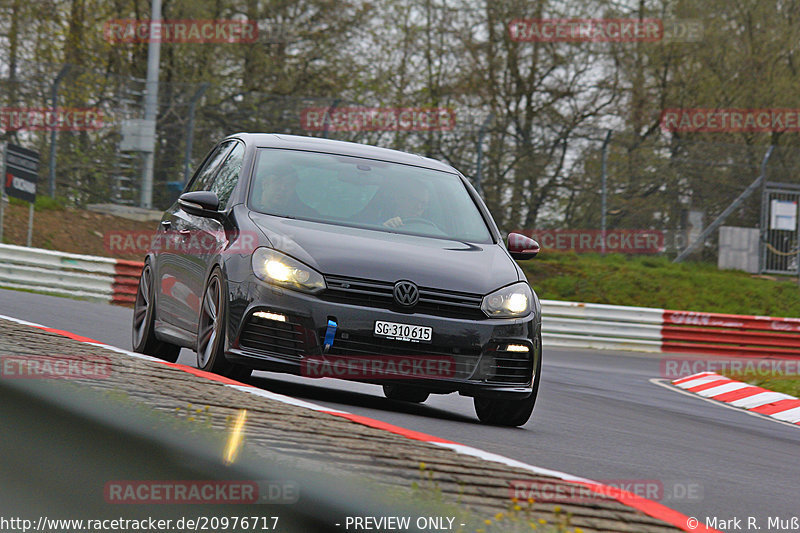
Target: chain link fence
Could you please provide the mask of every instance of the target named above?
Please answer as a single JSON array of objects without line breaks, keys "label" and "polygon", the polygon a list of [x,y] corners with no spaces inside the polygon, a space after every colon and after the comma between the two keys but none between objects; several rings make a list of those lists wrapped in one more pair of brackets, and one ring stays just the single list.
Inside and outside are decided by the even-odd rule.
[{"label": "chain link fence", "polygon": [[[608,130],[596,128],[571,131],[563,138],[564,154],[534,154],[544,162],[521,180],[523,170],[510,165],[505,175],[493,163],[510,155],[496,151],[497,139],[509,135],[508,122],[483,109],[455,102],[442,106],[454,113],[451,126],[427,131],[386,131],[379,128],[337,127],[333,121],[334,111],[366,108],[370,104],[341,98],[322,98],[249,91],[231,94],[229,87],[212,83],[160,82],[157,122],[153,205],[162,210],[173,202],[193,169],[218,139],[238,131],[285,133],[322,136],[413,151],[447,161],[466,173],[476,186],[490,187],[486,199],[504,230],[557,230],[602,232],[654,230],[662,236],[658,250],[674,258],[758,177],[768,146],[689,140],[655,130],[642,135]],[[145,80],[72,65],[22,62],[16,66],[16,74],[0,70],[3,139],[37,150],[43,155],[39,194],[48,193],[50,176],[55,177],[55,195],[81,206],[94,203],[139,204],[143,152],[126,150],[123,142],[127,128],[144,117]],[[99,118],[90,125],[64,123],[59,132],[18,123],[25,110],[55,109],[93,111]],[[800,148],[777,146],[767,162],[765,181],[800,184]],[[725,221],[725,225],[756,228],[764,224],[760,191],[741,202]],[[542,195],[534,217],[527,211],[510,212],[517,195]],[[714,232],[693,257],[716,261],[717,236]],[[310,109],[325,109],[328,115],[323,127],[310,128],[304,114]],[[560,157],[561,166],[549,176],[545,176],[553,159]],[[527,198],[523,205],[533,205],[538,198]]]},{"label": "chain link fence", "polygon": [[[0,97],[0,131],[6,140],[38,151],[43,155],[39,194],[49,193],[50,167],[54,161],[55,195],[81,206],[94,203],[139,204],[143,152],[129,149],[131,142],[124,143],[126,134],[136,133],[137,121],[144,118],[145,80],[99,72],[85,67],[36,63],[17,65],[15,78],[9,78],[9,71],[0,72],[0,86],[4,88],[5,98]],[[160,82],[156,137],[153,204],[157,208],[165,208],[175,199],[193,168],[218,139],[236,131],[260,131],[300,133],[301,110],[310,106],[331,106],[335,100],[252,93],[227,96],[216,86],[206,83]],[[85,119],[88,112],[95,118],[89,125]],[[57,107],[59,114],[50,113]]]},{"label": "chain link fence", "polygon": [[[54,160],[55,194],[77,205],[97,203],[139,204],[143,152],[131,150],[125,134],[136,133],[137,122],[144,118],[145,80],[99,72],[88,68],[71,65],[19,63],[13,80],[7,71],[0,71],[0,85],[7,89],[5,98],[0,97],[4,120],[0,126],[0,132],[6,140],[37,150],[42,154],[42,193],[49,193],[49,167]],[[216,141],[234,132],[266,132],[321,136],[415,151],[442,158],[442,153],[458,153],[454,158],[464,160],[464,145],[472,153],[485,113],[452,107],[442,108],[453,112],[453,123],[436,131],[394,131],[361,122],[357,124],[341,124],[366,110],[381,111],[381,107],[341,98],[327,98],[249,91],[232,94],[223,84],[160,82],[156,142],[153,205],[162,209],[172,202],[194,168]],[[68,112],[72,110],[91,110],[98,118],[93,126],[65,123],[55,131],[33,125],[31,117],[19,116],[56,108]],[[304,114],[310,109],[326,111],[322,127],[310,126]],[[474,157],[470,157],[464,170],[470,173],[474,166]]]},{"label": "chain link fence", "polygon": [[[581,229],[586,231],[653,230],[663,235],[662,251],[672,258],[678,255],[730,206],[735,203],[735,207],[724,220],[723,225],[756,228],[762,227],[762,185],[741,201],[735,202],[758,177],[764,164],[764,184],[775,182],[800,185],[800,148],[789,146],[775,146],[768,157],[769,146],[761,144],[740,144],[702,141],[655,134],[643,137],[624,132],[604,130],[590,130],[580,134],[573,144],[575,155],[570,172],[563,181],[558,207],[543,227]],[[696,250],[692,258],[716,262],[718,234],[714,230]],[[606,198],[605,225],[603,219],[603,194]]]}]

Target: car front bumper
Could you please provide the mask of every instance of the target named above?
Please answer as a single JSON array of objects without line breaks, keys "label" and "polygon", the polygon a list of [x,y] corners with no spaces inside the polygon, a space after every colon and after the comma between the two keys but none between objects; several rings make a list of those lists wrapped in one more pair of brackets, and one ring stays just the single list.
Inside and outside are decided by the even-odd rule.
[{"label": "car front bumper", "polygon": [[[531,394],[541,354],[540,335],[540,310],[537,304],[533,313],[521,319],[475,319],[455,318],[329,301],[320,296],[288,290],[257,281],[229,284],[230,299],[228,360],[260,370],[275,371],[311,377],[332,377],[379,384],[392,383],[423,389],[436,393],[456,392],[468,396],[523,399]],[[432,341],[427,343],[385,339],[374,334],[376,320],[433,328]],[[331,321],[336,324],[333,341],[326,350],[325,340]],[[508,351],[508,345],[515,345],[517,351]],[[376,367],[388,371],[375,373]]]}]

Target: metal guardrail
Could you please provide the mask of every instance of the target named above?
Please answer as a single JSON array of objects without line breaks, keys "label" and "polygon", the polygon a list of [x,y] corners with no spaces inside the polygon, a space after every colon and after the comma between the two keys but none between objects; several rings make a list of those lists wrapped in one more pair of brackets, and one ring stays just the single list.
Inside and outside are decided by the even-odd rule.
[{"label": "metal guardrail", "polygon": [[0,286],[11,288],[41,291],[98,301],[118,303],[130,303],[134,301],[139,275],[143,264],[139,262],[75,254],[11,245],[0,244]]},{"label": "metal guardrail", "polygon": [[[657,308],[635,307],[547,300],[542,300],[542,332],[544,345],[556,347],[643,351],[648,352],[680,352],[731,355],[780,356],[800,356],[800,318],[779,318],[668,310]],[[0,286],[28,289],[115,303],[133,303],[142,263],[0,244]]]},{"label": "metal guardrail", "polygon": [[570,302],[551,300],[542,300],[542,328],[543,344],[556,347],[624,350],[655,352],[661,352],[661,329],[663,310],[659,309]]}]

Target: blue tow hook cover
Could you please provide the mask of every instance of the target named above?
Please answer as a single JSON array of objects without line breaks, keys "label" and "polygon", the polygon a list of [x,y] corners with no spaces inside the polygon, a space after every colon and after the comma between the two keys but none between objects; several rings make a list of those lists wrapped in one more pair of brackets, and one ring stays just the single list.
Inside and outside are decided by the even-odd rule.
[{"label": "blue tow hook cover", "polygon": [[328,323],[325,335],[323,348],[325,353],[327,353],[333,344],[336,331],[337,327],[337,323],[333,320],[328,320]]}]

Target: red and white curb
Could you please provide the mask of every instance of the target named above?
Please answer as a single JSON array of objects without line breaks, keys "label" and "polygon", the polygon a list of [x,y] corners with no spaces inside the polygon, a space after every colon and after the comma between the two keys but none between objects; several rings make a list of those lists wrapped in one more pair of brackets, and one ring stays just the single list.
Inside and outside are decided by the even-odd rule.
[{"label": "red and white curb", "polygon": [[800,399],[790,395],[773,391],[728,378],[712,372],[703,372],[671,381],[673,385],[703,397],[728,404],[755,413],[793,424],[800,425]]},{"label": "red and white curb", "polygon": [[80,335],[7,316],[0,314],[0,319],[10,321],[67,337],[74,340],[129,356],[165,365],[228,386],[237,390],[287,404],[347,419],[353,422],[399,435],[411,439],[450,449],[458,453],[529,471],[535,474],[549,476],[585,487],[592,491],[614,499],[649,516],[663,521],[687,532],[720,533],[716,530],[699,523],[694,519],[654,501],[639,496],[621,489],[562,472],[535,466],[483,450],[362,416],[318,405],[283,395],[274,393],[215,374],[181,364],[171,363],[149,356],[114,347]]}]

